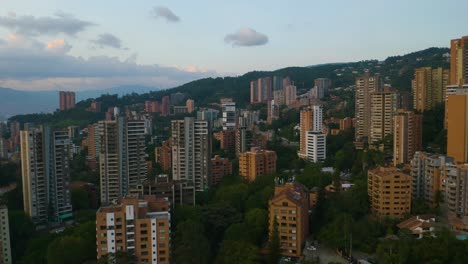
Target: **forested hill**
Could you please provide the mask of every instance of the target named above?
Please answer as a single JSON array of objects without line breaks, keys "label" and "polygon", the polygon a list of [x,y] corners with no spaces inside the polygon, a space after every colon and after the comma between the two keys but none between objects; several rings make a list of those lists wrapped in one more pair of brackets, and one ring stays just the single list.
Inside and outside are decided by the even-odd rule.
[{"label": "forested hill", "polygon": [[[289,76],[301,92],[312,87],[315,78],[330,78],[333,82],[335,87],[343,87],[354,84],[355,78],[360,75],[366,70],[380,74],[384,77],[385,83],[390,84],[397,89],[403,91],[410,91],[414,69],[420,67],[449,67],[449,48],[430,48],[400,56],[389,57],[383,61],[372,60],[357,62],[325,64],[306,67],[289,67],[270,72],[264,71],[256,71],[247,73],[241,76],[233,77],[206,78],[198,80],[170,89],[142,94],[135,93],[120,97],[104,95],[95,100],[102,102],[104,110],[107,106],[123,106],[141,103],[147,100],[161,100],[162,96],[177,92],[185,93],[189,97],[195,100],[198,106],[206,105],[213,102],[217,102],[220,98],[227,97],[233,98],[239,106],[244,107],[250,100],[250,81],[260,77],[271,76]],[[44,120],[38,114],[14,116],[10,119],[26,122],[32,122],[40,120],[51,121],[54,115],[49,114]],[[91,100],[86,100],[76,104],[82,112],[90,104]]]},{"label": "forested hill", "polygon": [[[162,96],[177,92],[181,92],[186,94],[197,102],[197,105],[204,105],[208,103],[218,101],[219,98],[226,97],[232,97],[236,102],[242,106],[249,102],[250,90],[250,81],[260,77],[277,75],[285,77],[289,76],[299,90],[312,88],[314,79],[323,77],[330,78],[333,82],[335,87],[346,86],[354,84],[355,78],[360,75],[366,70],[383,75],[386,84],[390,84],[398,90],[406,91],[410,91],[411,87],[411,81],[415,68],[428,66],[433,67],[449,67],[449,48],[430,48],[424,50],[400,56],[395,56],[389,57],[383,61],[371,60],[358,62],[325,64],[307,67],[289,67],[270,72],[264,71],[258,71],[250,72],[238,77],[208,78],[197,80],[172,89],[127,97],[126,99],[134,103],[142,102],[145,100],[160,100]],[[131,103],[121,101],[120,104]]]}]

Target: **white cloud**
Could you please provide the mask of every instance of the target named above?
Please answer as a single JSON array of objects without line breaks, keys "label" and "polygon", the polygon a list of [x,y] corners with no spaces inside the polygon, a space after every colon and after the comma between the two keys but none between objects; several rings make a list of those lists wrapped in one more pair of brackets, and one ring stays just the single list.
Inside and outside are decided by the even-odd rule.
[{"label": "white cloud", "polygon": [[100,34],[96,40],[94,40],[90,41],[98,45],[102,48],[106,46],[118,49],[126,49],[122,47],[122,44],[120,39],[114,35],[109,33],[103,33],[105,34]]},{"label": "white cloud", "polygon": [[163,88],[171,87],[200,78],[217,75],[214,71],[201,72],[192,67],[181,69],[157,65],[140,65],[135,62],[136,54],[131,55],[127,60],[121,60],[115,57],[100,56],[87,58],[75,57],[67,54],[71,47],[64,39],[54,39],[47,43],[42,43],[33,39],[12,34],[9,38],[0,41],[0,86],[11,88],[26,89],[59,89],[64,88],[81,90],[86,89],[106,88],[126,84],[137,84]]},{"label": "white cloud", "polygon": [[151,12],[151,16],[157,19],[162,18],[166,20],[168,22],[179,22],[180,20],[180,18],[172,12],[169,8],[162,6],[157,6],[156,8],[155,6]]},{"label": "white cloud", "polygon": [[86,30],[88,27],[96,25],[94,23],[76,18],[72,15],[61,12],[57,12],[53,17],[37,17],[28,15],[24,16],[17,16],[15,12],[11,12],[6,16],[0,16],[0,26],[11,30],[18,34],[27,35],[39,35],[43,34],[50,35],[55,35],[61,33],[71,36],[73,36],[80,32]]},{"label": "white cloud", "polygon": [[245,27],[240,29],[236,32],[232,34],[229,34],[225,36],[224,41],[227,43],[232,44],[232,46],[254,46],[263,45],[267,44],[269,40],[267,36],[264,34],[258,32],[251,28]]}]

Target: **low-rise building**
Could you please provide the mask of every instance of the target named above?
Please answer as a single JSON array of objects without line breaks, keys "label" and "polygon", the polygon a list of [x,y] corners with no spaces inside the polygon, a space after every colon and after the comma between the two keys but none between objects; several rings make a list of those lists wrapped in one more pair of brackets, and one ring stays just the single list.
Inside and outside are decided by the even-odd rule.
[{"label": "low-rise building", "polygon": [[401,219],[410,212],[411,204],[411,187],[412,181],[411,176],[400,171],[394,167],[380,167],[368,171],[368,193],[371,206],[371,211],[373,215],[380,219],[387,217]]},{"label": "low-rise building", "polygon": [[258,148],[252,148],[249,152],[240,153],[239,158],[239,170],[240,174],[246,181],[250,182],[255,180],[259,176],[275,173],[276,171],[276,163],[277,157],[275,152],[267,150],[262,150]]},{"label": "low-rise building", "polygon": [[157,177],[153,180],[148,180],[138,185],[133,189],[129,191],[130,193],[148,196],[153,196],[167,200],[172,207],[176,205],[195,205],[195,187],[191,185],[184,181],[171,180],[168,175],[164,174],[155,176]]},{"label": "low-rise building", "polygon": [[435,216],[433,215],[418,215],[410,218],[398,224],[397,227],[400,229],[408,229],[415,238],[420,239],[427,235],[434,236],[435,228],[434,224],[436,220]]},{"label": "low-rise building", "polygon": [[228,158],[222,158],[218,155],[215,155],[215,157],[211,159],[211,171],[212,175],[211,178],[212,182],[211,185],[218,185],[222,180],[224,176],[231,175],[232,173],[232,164],[229,160]]}]

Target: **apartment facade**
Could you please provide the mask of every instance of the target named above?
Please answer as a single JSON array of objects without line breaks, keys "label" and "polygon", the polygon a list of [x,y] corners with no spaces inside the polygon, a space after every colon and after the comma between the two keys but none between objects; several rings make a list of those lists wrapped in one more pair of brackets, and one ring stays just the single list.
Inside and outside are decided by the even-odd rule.
[{"label": "apartment facade", "polygon": [[412,180],[411,176],[400,171],[394,167],[380,167],[368,171],[368,193],[371,206],[371,211],[374,216],[380,219],[387,217],[401,219],[405,217],[405,215],[409,213],[411,208],[411,190]]},{"label": "apartment facade", "polygon": [[170,206],[174,207],[177,205],[195,205],[195,187],[192,185],[184,181],[175,181],[169,178],[169,176],[165,174],[161,174],[156,176],[154,180],[147,180],[129,191],[129,193],[142,195],[147,196],[154,196],[168,201]]},{"label": "apartment facade", "polygon": [[442,182],[444,177],[445,169],[446,164],[454,162],[451,158],[441,155],[434,154],[418,151],[415,154],[411,162],[412,192],[412,198],[422,200],[430,207],[436,207],[440,201],[438,195],[442,190],[443,186]]},{"label": "apartment facade", "polygon": [[355,144],[356,148],[361,149],[366,145],[369,140],[370,136],[371,118],[371,94],[375,92],[379,92],[383,91],[383,86],[381,78],[378,75],[374,76],[367,73],[362,76],[356,79],[355,100],[355,116],[356,120],[355,131]]},{"label": "apartment facade", "polygon": [[222,104],[222,124],[223,130],[234,130],[236,127],[236,106],[235,102],[226,102]]},{"label": "apartment facade", "polygon": [[99,208],[96,214],[96,229],[97,251],[97,258],[99,259],[111,253],[125,252],[136,257],[138,263],[150,263],[157,264],[169,263],[170,249],[170,228],[171,222],[168,202],[164,200],[149,196],[142,197],[130,195],[111,205]]},{"label": "apartment facade", "polygon": [[320,132],[307,131],[306,134],[306,159],[309,161],[314,162],[318,162],[322,161],[326,159],[326,135]]},{"label": "apartment facade", "polygon": [[182,120],[174,120],[171,122],[172,140],[172,175],[174,180],[182,180],[194,185],[197,191],[202,191],[209,187],[211,172],[210,163],[212,147],[211,132],[211,128],[208,121],[198,121],[191,117],[187,117]]},{"label": "apartment facade", "polygon": [[296,183],[288,183],[283,185],[277,185],[275,188],[274,197],[269,202],[269,235],[271,240],[271,238],[275,229],[275,223],[278,231],[278,235],[280,240],[280,252],[282,256],[298,258],[302,258],[303,249],[306,239],[309,234],[309,201],[308,192],[302,184]]},{"label": "apartment facade", "polygon": [[195,101],[192,99],[187,99],[186,104],[188,114],[189,113],[190,113],[194,112],[195,108]]},{"label": "apartment facade", "polygon": [[217,185],[221,183],[224,176],[231,175],[232,173],[232,164],[229,160],[228,158],[222,158],[218,155],[215,155],[211,160],[211,170],[212,174],[211,181],[211,185]]},{"label": "apartment facade", "polygon": [[468,162],[468,94],[459,94],[455,95],[449,95],[446,107],[447,111],[447,155],[454,158],[456,162],[464,163]]},{"label": "apartment facade", "polygon": [[456,39],[451,40],[450,63],[450,84],[468,84],[468,36],[463,36],[462,38]]},{"label": "apartment facade", "polygon": [[251,148],[249,152],[240,153],[239,158],[239,170],[240,176],[244,178],[245,181],[250,182],[254,181],[258,176],[260,176],[275,173],[276,171],[276,163],[277,157],[275,152],[268,150],[262,150],[258,148]]},{"label": "apartment facade", "polygon": [[315,87],[317,87],[317,89],[323,93],[322,97],[318,97],[319,99],[329,94],[329,90],[330,90],[332,85],[332,81],[330,79],[326,78],[318,78],[314,80]]},{"label": "apartment facade", "polygon": [[160,164],[161,167],[164,172],[168,172],[171,169],[172,165],[172,149],[170,140],[166,140],[168,141],[164,141],[160,147],[155,147],[155,162]]},{"label": "apartment facade", "polygon": [[300,111],[300,145],[298,155],[300,158],[307,159],[307,147],[308,138],[307,134],[310,130],[310,132],[318,133],[322,133],[323,109],[321,105],[314,105]]},{"label": "apartment facade", "polygon": [[70,159],[72,158],[71,147],[72,145],[67,131],[55,131],[48,127],[42,127],[37,129],[32,129],[20,132],[21,142],[21,160],[23,187],[23,197],[24,211],[32,220],[35,224],[45,224],[49,222],[61,222],[71,217],[72,213],[71,195],[69,187],[70,179]]},{"label": "apartment facade", "polygon": [[146,180],[148,171],[147,166],[145,148],[146,150],[145,139],[145,120],[140,119],[134,120],[123,117],[117,117],[116,120],[104,121],[99,122],[100,151],[99,164],[100,172],[101,204],[108,204],[126,194],[129,189]]},{"label": "apartment facade", "polygon": [[393,92],[374,92],[370,94],[371,105],[370,112],[370,131],[369,144],[374,145],[379,144],[387,135],[391,135],[393,132],[393,115],[396,113],[398,101],[397,100],[397,93]]},{"label": "apartment facade", "polygon": [[0,263],[3,264],[9,264],[13,263],[12,260],[11,248],[10,241],[10,231],[8,213],[8,208],[4,205],[0,205],[0,231],[1,229],[0,236]]},{"label": "apartment facade", "polygon": [[272,81],[271,77],[264,77],[250,82],[250,100],[251,104],[260,103],[265,103],[269,100],[271,100],[273,96],[272,93]]},{"label": "apartment facade", "polygon": [[412,111],[405,111],[401,109],[397,113],[393,118],[393,162],[394,166],[401,164],[407,164],[413,157],[416,151],[422,150],[422,126],[423,116]]},{"label": "apartment facade", "polygon": [[427,111],[444,102],[445,90],[447,85],[449,85],[450,74],[450,70],[441,68],[432,69],[431,67],[423,67],[415,69],[414,78],[412,81],[413,105],[413,108],[418,111],[421,112]]},{"label": "apartment facade", "polygon": [[60,91],[59,94],[59,107],[60,111],[68,110],[74,108],[75,108],[75,92],[67,91]]}]

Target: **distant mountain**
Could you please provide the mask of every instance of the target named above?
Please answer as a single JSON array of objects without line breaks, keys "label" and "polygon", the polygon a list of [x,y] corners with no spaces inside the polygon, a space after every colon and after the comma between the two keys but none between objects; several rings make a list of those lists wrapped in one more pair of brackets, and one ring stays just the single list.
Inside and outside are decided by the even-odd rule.
[{"label": "distant mountain", "polygon": [[[19,114],[38,113],[49,113],[55,111],[59,106],[59,100],[58,91],[26,91],[0,87],[0,121],[4,118]],[[133,93],[141,94],[151,92],[159,89],[152,87],[141,86],[135,85],[127,85],[106,89],[82,91],[76,92],[77,102],[91,98],[96,98],[104,94],[116,94],[120,96]]]}]

